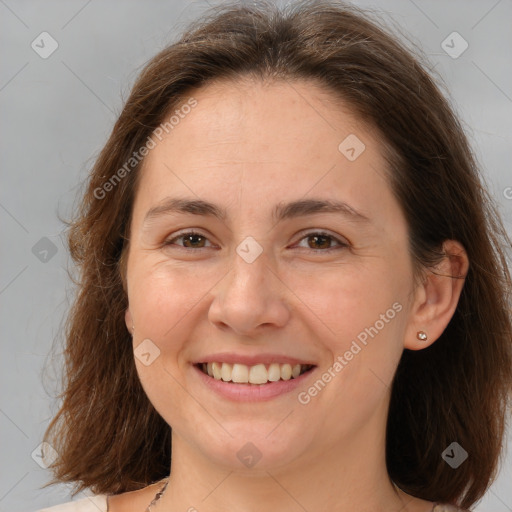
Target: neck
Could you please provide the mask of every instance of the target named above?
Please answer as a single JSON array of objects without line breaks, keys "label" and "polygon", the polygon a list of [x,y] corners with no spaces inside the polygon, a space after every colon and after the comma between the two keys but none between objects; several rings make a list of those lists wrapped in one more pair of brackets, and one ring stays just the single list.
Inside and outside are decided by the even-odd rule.
[{"label": "neck", "polygon": [[348,443],[337,443],[339,449],[331,449],[311,455],[298,457],[294,463],[281,467],[258,469],[258,464],[251,469],[222,468],[212,462],[180,436],[173,431],[172,460],[169,483],[165,492],[155,507],[155,511],[180,510],[191,512],[219,512],[227,510],[243,510],[247,512],[255,512],[276,507],[283,511],[297,511],[318,512],[326,510],[337,512],[356,510],[363,512],[426,512],[428,503],[414,498],[398,490],[389,479],[385,463],[385,437],[376,438],[369,442],[368,436],[359,435]]}]

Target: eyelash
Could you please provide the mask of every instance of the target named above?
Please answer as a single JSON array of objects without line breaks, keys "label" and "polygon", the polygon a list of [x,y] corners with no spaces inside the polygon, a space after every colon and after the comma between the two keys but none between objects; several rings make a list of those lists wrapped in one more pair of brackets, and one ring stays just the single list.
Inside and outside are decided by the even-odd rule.
[{"label": "eyelash", "polygon": [[[315,231],[313,232],[307,233],[300,238],[299,242],[305,239],[315,236],[324,237],[336,242],[338,245],[334,247],[330,247],[326,249],[318,249],[304,248],[308,251],[316,253],[321,252],[330,252],[334,250],[348,248],[350,244],[341,240],[333,235],[330,234],[323,231]],[[167,240],[163,244],[163,246],[175,246],[174,242],[179,239],[189,236],[199,236],[207,240],[209,239],[200,232],[192,231],[188,231],[180,234],[179,235]],[[177,245],[180,249],[189,250],[197,250],[206,249],[209,247],[189,248]]]}]

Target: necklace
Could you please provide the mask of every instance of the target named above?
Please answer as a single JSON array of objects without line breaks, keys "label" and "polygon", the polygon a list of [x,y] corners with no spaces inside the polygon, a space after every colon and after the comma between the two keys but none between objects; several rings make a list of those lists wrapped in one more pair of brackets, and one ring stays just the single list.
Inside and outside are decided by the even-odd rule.
[{"label": "necklace", "polygon": [[152,508],[161,497],[164,493],[168,485],[169,481],[169,477],[163,480],[165,480],[165,484],[161,490],[157,492],[154,498],[148,506],[145,512],[151,512]]},{"label": "necklace", "polygon": [[[157,492],[155,496],[151,502],[148,506],[145,512],[151,512],[152,508],[158,501],[164,493],[168,485],[170,477],[167,477],[164,479],[165,483],[161,490]],[[395,486],[396,492],[400,490],[397,485],[393,482],[392,481],[394,488]],[[431,510],[434,510],[436,504],[434,504],[434,508]]]}]

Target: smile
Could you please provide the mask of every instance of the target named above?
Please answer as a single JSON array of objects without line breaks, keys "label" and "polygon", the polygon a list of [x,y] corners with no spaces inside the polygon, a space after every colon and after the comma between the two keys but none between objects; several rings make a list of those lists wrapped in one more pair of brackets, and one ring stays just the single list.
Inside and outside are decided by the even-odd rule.
[{"label": "smile", "polygon": [[206,363],[199,363],[197,366],[203,373],[217,380],[241,384],[249,384],[260,385],[281,380],[285,381],[297,378],[314,367],[308,363],[307,365],[299,364],[292,365],[288,363],[282,363],[258,364],[251,366],[239,363],[232,364],[224,362],[210,362]]}]

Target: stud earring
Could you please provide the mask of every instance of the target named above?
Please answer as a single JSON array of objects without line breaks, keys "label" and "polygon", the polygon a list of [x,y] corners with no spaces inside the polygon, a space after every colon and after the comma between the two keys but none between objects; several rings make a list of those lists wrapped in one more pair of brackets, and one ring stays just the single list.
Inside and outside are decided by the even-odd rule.
[{"label": "stud earring", "polygon": [[135,330],[134,325],[132,321],[132,333],[131,333],[133,338],[134,335],[134,328]]},{"label": "stud earring", "polygon": [[417,339],[423,341],[427,340],[427,334],[423,331],[418,331],[417,334]]}]

